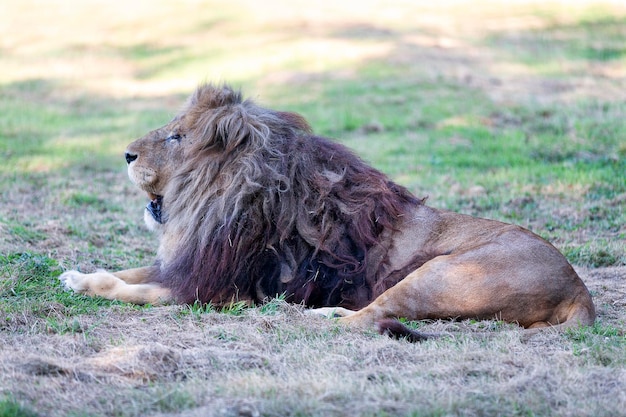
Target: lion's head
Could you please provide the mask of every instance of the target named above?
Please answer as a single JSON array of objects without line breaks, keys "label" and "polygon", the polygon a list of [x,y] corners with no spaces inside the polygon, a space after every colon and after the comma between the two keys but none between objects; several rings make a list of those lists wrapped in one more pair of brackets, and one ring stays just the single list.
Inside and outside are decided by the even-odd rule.
[{"label": "lion's head", "polygon": [[383,260],[371,255],[379,247],[385,230],[393,230],[399,218],[419,201],[403,188],[363,162],[346,148],[327,139],[312,135],[306,122],[300,115],[261,108],[228,87],[203,85],[194,92],[181,112],[169,124],[128,145],[126,156],[130,179],[149,195],[146,222],[161,233],[158,261],[161,273],[159,281],[171,288],[181,302],[203,301],[220,304],[235,299],[259,301],[266,297],[284,293],[289,300],[310,305],[340,305],[353,308],[366,304],[376,283],[376,269]]},{"label": "lion's head", "polygon": [[132,182],[148,193],[150,201],[147,207],[145,220],[148,226],[152,229],[164,221],[161,208],[164,190],[174,173],[176,168],[184,161],[189,145],[188,141],[182,142],[183,135],[179,133],[181,126],[176,119],[167,125],[151,132],[143,138],[131,144],[127,149],[125,156],[128,166],[128,174]]}]

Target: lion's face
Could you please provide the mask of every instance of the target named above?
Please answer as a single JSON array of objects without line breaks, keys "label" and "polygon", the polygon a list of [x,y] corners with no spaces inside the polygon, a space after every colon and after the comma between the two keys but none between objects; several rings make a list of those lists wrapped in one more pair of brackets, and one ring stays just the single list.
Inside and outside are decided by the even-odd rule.
[{"label": "lion's face", "polygon": [[158,224],[163,223],[165,219],[162,212],[162,201],[165,188],[176,170],[184,161],[187,145],[185,129],[181,118],[177,118],[168,124],[147,134],[143,137],[131,143],[126,149],[125,156],[128,166],[128,174],[132,182],[147,193],[150,200],[146,208],[146,222],[152,229]]}]

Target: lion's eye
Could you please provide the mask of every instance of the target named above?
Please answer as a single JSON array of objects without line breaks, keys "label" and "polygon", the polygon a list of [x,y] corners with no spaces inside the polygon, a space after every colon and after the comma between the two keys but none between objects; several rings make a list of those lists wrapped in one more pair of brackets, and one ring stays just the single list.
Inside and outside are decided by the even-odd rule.
[{"label": "lion's eye", "polygon": [[171,135],[166,138],[166,142],[180,142],[183,136],[179,134],[174,134],[172,135]]}]

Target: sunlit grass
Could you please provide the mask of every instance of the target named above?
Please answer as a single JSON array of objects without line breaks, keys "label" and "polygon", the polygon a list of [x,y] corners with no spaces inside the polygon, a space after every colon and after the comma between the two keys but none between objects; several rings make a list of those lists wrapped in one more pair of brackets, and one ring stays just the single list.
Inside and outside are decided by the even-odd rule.
[{"label": "sunlit grass", "polygon": [[[583,394],[613,392],[624,364],[620,277],[593,282],[599,315],[598,327],[560,336],[548,334],[524,343],[494,321],[475,323],[419,323],[427,329],[443,325],[459,335],[413,347],[369,334],[351,334],[335,325],[304,324],[299,310],[278,300],[257,308],[234,304],[222,311],[203,305],[174,308],[138,308],[63,291],[57,277],[64,269],[113,270],[152,264],[158,241],[141,223],[146,196],[128,181],[123,153],[127,143],[170,120],[199,81],[229,82],[263,106],[304,114],[317,134],[335,138],[434,206],[520,224],[551,240],[577,268],[626,265],[625,231],[626,111],[623,87],[626,8],[617,2],[525,2],[319,1],[251,1],[63,1],[12,0],[0,3],[0,287],[0,329],[6,337],[10,386],[0,384],[0,410],[28,415],[31,408],[66,415],[144,415],[210,404],[238,415],[258,415],[238,405],[251,398],[263,415],[331,415],[348,407],[354,415],[562,415],[614,415],[621,403]],[[135,344],[165,345],[186,357],[174,374],[143,384],[107,369],[63,376],[15,374],[12,363],[21,352],[40,348],[72,372],[84,369],[86,358]],[[464,324],[499,334],[492,341],[475,340],[457,329]],[[571,396],[545,391],[546,382]],[[63,364],[77,358],[83,368]],[[85,401],[73,391],[95,396]]]}]

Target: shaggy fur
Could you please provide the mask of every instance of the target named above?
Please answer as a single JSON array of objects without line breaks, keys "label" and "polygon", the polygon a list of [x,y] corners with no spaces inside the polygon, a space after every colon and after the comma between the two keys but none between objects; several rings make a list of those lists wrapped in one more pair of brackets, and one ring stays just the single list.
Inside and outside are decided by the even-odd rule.
[{"label": "shaggy fur", "polygon": [[[164,227],[180,231],[180,243],[171,262],[163,266],[157,281],[170,288],[178,301],[189,302],[196,300],[218,304],[242,299],[258,302],[267,297],[285,293],[287,300],[311,306],[341,306],[359,309],[370,302],[379,277],[366,280],[371,251],[381,239],[383,231],[395,228],[398,218],[420,202],[406,190],[366,164],[346,148],[327,139],[311,135],[309,125],[299,115],[263,109],[250,101],[242,101],[241,96],[230,89],[205,86],[198,89],[180,114],[186,116],[187,140],[193,140],[192,156],[180,168],[165,191],[163,202],[166,213],[172,213]],[[378,283],[379,291],[391,285]]]}]

